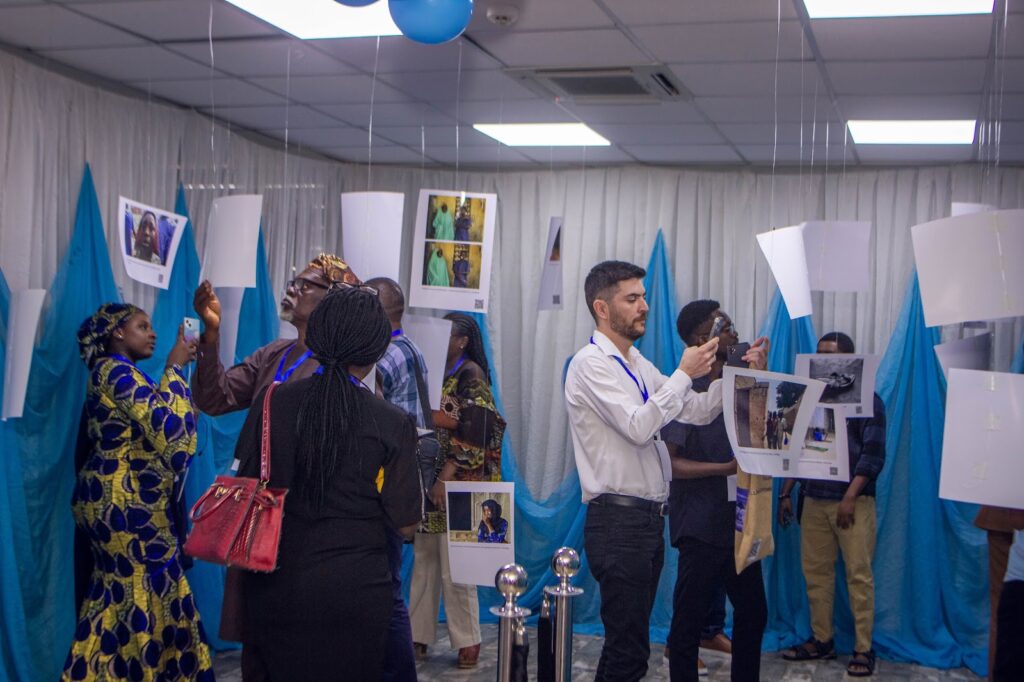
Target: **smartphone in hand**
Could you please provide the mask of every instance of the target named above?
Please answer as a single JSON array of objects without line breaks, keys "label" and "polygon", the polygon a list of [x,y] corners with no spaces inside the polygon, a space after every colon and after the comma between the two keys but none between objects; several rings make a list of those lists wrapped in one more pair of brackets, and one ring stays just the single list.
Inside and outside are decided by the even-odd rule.
[{"label": "smartphone in hand", "polygon": [[726,365],[734,367],[747,367],[747,363],[743,362],[742,358],[750,348],[751,344],[746,342],[742,342],[728,348]]},{"label": "smartphone in hand", "polygon": [[725,324],[725,317],[719,316],[714,319],[713,324],[708,337],[708,341],[719,336],[723,329]]},{"label": "smartphone in hand", "polygon": [[200,334],[200,322],[197,318],[185,317],[183,321],[183,334],[184,340],[188,343],[198,343]]}]

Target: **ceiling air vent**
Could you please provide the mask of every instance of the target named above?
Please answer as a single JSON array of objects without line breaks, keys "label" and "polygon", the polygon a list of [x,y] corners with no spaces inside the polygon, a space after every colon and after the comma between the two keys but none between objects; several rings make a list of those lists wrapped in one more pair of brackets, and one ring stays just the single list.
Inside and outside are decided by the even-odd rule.
[{"label": "ceiling air vent", "polygon": [[611,68],[557,69],[534,68],[530,69],[507,69],[507,74],[543,97],[555,97],[581,104],[618,104],[653,103],[664,101],[689,100],[693,96],[675,77],[668,68],[662,65]]}]

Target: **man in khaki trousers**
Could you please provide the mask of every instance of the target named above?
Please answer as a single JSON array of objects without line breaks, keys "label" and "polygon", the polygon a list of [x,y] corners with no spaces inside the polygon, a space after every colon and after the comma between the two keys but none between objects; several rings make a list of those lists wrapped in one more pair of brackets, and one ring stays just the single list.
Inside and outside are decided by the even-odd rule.
[{"label": "man in khaki trousers", "polygon": [[[833,617],[835,568],[838,552],[842,552],[855,632],[855,649],[847,667],[848,674],[853,677],[866,677],[874,674],[875,655],[871,645],[874,616],[874,586],[872,568],[876,539],[875,481],[885,463],[885,406],[876,393],[871,418],[846,419],[851,479],[850,483],[814,480],[802,481],[803,508],[800,521],[802,567],[807,586],[813,637],[802,645],[787,650],[783,655],[786,660],[797,661],[836,658],[833,640]],[[832,332],[819,339],[817,353],[854,353],[854,343],[845,333]],[[792,515],[791,492],[796,481],[791,479],[784,484],[778,509],[780,524],[787,525]]]}]

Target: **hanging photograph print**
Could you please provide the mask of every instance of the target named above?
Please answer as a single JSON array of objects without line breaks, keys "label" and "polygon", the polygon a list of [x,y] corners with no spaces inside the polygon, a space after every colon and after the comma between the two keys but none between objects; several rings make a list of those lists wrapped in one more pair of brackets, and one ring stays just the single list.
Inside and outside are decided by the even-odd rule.
[{"label": "hanging photograph print", "polygon": [[541,275],[538,305],[538,310],[557,310],[562,308],[562,296],[563,282],[562,265],[560,256],[562,239],[563,218],[554,216],[550,219],[546,253]]},{"label": "hanging photograph print", "polygon": [[875,377],[880,359],[879,355],[838,354],[825,353],[821,354],[797,354],[794,374],[822,381],[826,386],[819,401],[834,408],[846,418],[868,418],[873,417]]},{"label": "hanging photograph print", "polygon": [[791,475],[803,479],[815,479],[848,482],[850,476],[846,424],[843,414],[829,407],[819,406],[814,409],[795,468]]},{"label": "hanging photograph print", "polygon": [[497,202],[496,195],[424,189],[420,191],[415,227],[409,304],[414,307],[481,312],[487,312]]},{"label": "hanging photograph print", "polygon": [[163,289],[167,289],[178,246],[187,222],[186,218],[171,212],[142,204],[124,197],[119,197],[119,234],[122,258],[126,272],[134,280]]},{"label": "hanging photograph print", "polygon": [[449,481],[445,483],[448,546],[452,582],[459,584],[493,586],[495,573],[503,566],[515,562],[514,539],[515,520],[514,497],[514,483],[494,482],[457,482]]}]

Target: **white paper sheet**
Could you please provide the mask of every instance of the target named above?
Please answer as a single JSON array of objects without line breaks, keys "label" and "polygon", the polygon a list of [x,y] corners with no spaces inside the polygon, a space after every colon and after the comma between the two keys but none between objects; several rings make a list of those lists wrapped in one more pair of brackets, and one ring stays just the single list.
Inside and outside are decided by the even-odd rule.
[{"label": "white paper sheet", "polygon": [[944,325],[974,320],[987,320],[1024,315],[1024,225],[1024,209],[967,214],[912,226],[912,239],[926,323],[930,326]]},{"label": "white paper sheet", "polygon": [[[457,584],[493,586],[496,572],[504,565],[515,562],[514,539],[515,520],[514,497],[514,483],[486,482],[446,482],[447,514],[449,555],[452,581]],[[482,503],[487,500],[495,500],[501,506],[501,518],[506,521],[505,542],[478,542],[478,534],[483,515]],[[498,526],[502,524],[491,521]]]},{"label": "white paper sheet", "polygon": [[[727,434],[740,468],[748,473],[779,477],[792,475],[793,461],[799,458],[804,437],[813,412],[825,387],[823,382],[796,376],[727,366],[724,370],[723,405]],[[769,414],[778,416],[770,421]]]},{"label": "white paper sheet", "polygon": [[235,195],[213,199],[206,231],[203,262],[200,281],[207,279],[216,287],[232,287],[251,288],[256,286],[256,264],[262,204],[262,195]]},{"label": "white paper sheet", "polygon": [[949,373],[946,403],[939,495],[943,499],[1012,508],[1024,508],[1024,457],[1021,445],[1024,441],[1024,375],[952,368]]},{"label": "white paper sheet", "polygon": [[809,221],[802,224],[810,289],[824,291],[867,291],[870,287],[870,253],[871,223],[864,221]]},{"label": "white paper sheet", "polygon": [[760,247],[767,261],[788,309],[791,320],[812,314],[812,307],[809,276],[803,237],[803,226],[797,225],[758,234],[757,239]]},{"label": "white paper sheet", "polygon": [[793,478],[826,480],[848,482],[850,478],[846,420],[841,413],[829,407],[819,405],[813,412],[799,457],[791,463],[789,475]]},{"label": "white paper sheet", "polygon": [[400,282],[400,263],[402,252],[402,240],[405,197],[404,193],[386,192],[355,192],[341,194],[342,238],[343,258],[363,281],[376,277],[386,277]]},{"label": "white paper sheet", "polygon": [[245,289],[236,287],[225,287],[216,290],[216,294],[221,304],[221,322],[219,332],[219,355],[222,365],[226,368],[235,365],[235,356],[240,320],[240,310],[244,295]]},{"label": "white paper sheet", "polygon": [[562,310],[563,278],[561,255],[564,219],[560,217],[550,217],[547,245],[541,276],[538,303],[538,310]]},{"label": "white paper sheet", "polygon": [[847,418],[869,418],[873,416],[875,380],[880,359],[878,355],[826,353],[827,354],[797,354],[794,373],[798,376],[816,379],[823,382],[826,387],[821,398],[821,403],[834,408]]},{"label": "white paper sheet", "polygon": [[948,381],[950,369],[966,369],[983,371],[989,369],[991,350],[991,333],[986,332],[934,346],[934,351]]},{"label": "white paper sheet", "polygon": [[12,292],[7,323],[3,403],[2,408],[2,420],[22,417],[38,323],[45,298],[47,293],[45,289],[20,289]]},{"label": "white paper sheet", "polygon": [[452,324],[450,320],[421,315],[405,314],[402,321],[403,331],[421,351],[427,366],[427,385],[431,409],[439,409]]},{"label": "white paper sheet", "polygon": [[952,202],[951,207],[951,216],[955,217],[957,216],[970,214],[997,210],[995,206],[979,203],[957,202]]},{"label": "white paper sheet", "polygon": [[119,222],[117,230],[121,246],[120,251],[125,270],[129,277],[145,284],[167,290],[179,244],[187,222],[185,217],[168,211],[143,204],[121,196],[119,200],[118,216]]},{"label": "white paper sheet", "polygon": [[[497,195],[465,192],[455,190],[421,189],[414,232],[409,298],[409,306],[486,313],[488,304],[497,208]],[[467,227],[460,226],[462,208],[466,208]]]}]

